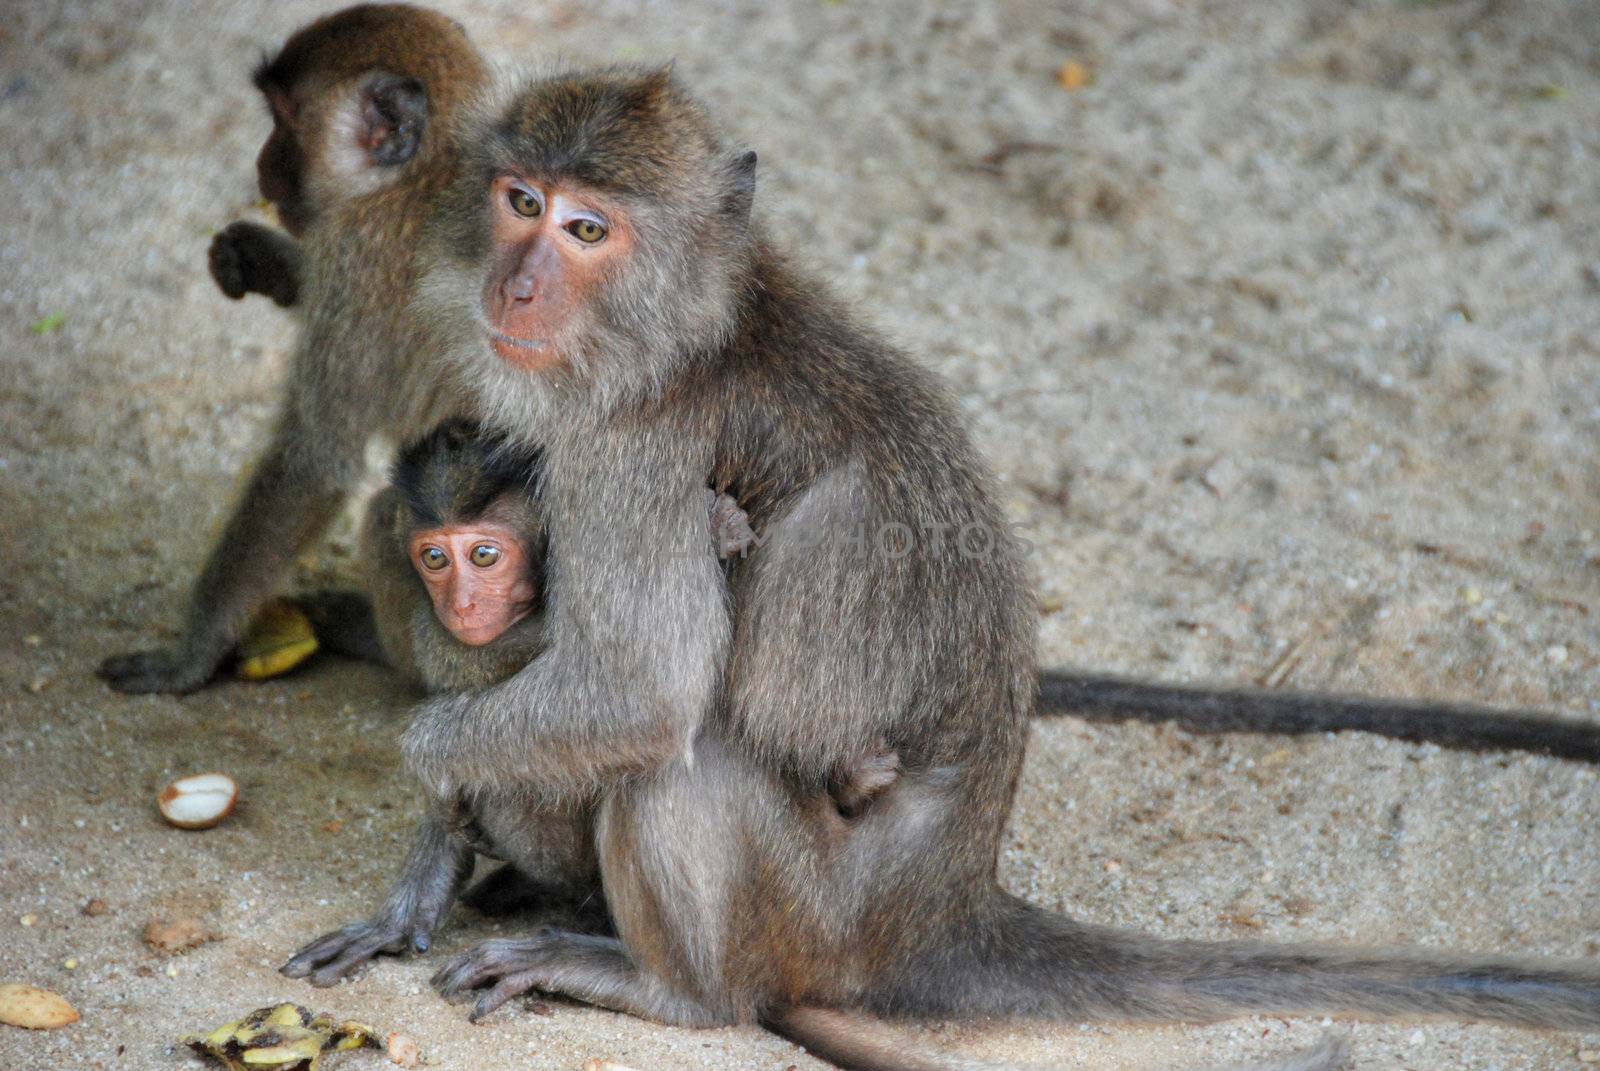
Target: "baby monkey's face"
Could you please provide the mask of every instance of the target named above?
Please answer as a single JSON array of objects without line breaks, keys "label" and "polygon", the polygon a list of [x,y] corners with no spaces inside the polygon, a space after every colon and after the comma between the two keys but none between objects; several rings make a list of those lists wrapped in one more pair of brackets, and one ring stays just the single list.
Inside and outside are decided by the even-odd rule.
[{"label": "baby monkey's face", "polygon": [[518,531],[484,517],[473,521],[416,531],[411,537],[409,549],[412,563],[429,591],[438,620],[462,643],[479,647],[492,641],[532,611],[538,594],[535,566]]}]

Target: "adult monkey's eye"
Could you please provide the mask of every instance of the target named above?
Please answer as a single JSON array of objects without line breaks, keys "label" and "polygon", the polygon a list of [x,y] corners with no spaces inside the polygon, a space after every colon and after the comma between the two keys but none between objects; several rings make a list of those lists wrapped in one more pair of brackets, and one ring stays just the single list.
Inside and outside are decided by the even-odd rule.
[{"label": "adult monkey's eye", "polygon": [[606,228],[595,220],[580,218],[569,225],[567,230],[581,241],[590,244],[595,244],[602,240],[607,234]]},{"label": "adult monkey's eye", "polygon": [[437,571],[446,567],[449,563],[448,557],[443,550],[437,547],[427,547],[419,554],[419,559],[423,567],[431,571]]},{"label": "adult monkey's eye", "polygon": [[543,207],[538,197],[530,191],[519,187],[513,187],[508,193],[508,201],[513,211],[526,218],[536,218],[542,214]]},{"label": "adult monkey's eye", "polygon": [[480,544],[471,550],[471,560],[476,567],[486,568],[496,563],[500,558],[500,550],[492,545]]}]

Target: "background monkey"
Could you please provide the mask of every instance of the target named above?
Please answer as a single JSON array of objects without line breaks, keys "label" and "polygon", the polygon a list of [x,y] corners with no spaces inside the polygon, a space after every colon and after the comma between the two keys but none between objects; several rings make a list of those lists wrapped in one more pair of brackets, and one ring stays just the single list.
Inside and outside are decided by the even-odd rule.
[{"label": "background monkey", "polygon": [[[299,302],[303,324],[275,428],[190,594],[182,635],[174,648],[112,657],[101,665],[100,674],[122,691],[191,691],[210,679],[253,611],[270,595],[294,558],[325,528],[365,470],[364,448],[376,433],[410,441],[458,409],[461,392],[433,369],[414,368],[403,294],[412,287],[412,245],[425,200],[447,181],[455,158],[447,149],[443,127],[486,78],[488,68],[459,25],[441,14],[405,5],[363,5],[335,13],[304,27],[254,73],[272,115],[273,130],[256,161],[260,188],[300,246],[254,224],[236,224],[212,247],[212,270],[227,293],[263,288],[281,303]],[[281,272],[264,288],[252,254],[260,249],[270,255],[275,272],[286,263],[304,271]]]},{"label": "background monkey", "polygon": [[[761,1020],[847,1067],[920,1067],[883,1034],[879,1019],[992,1017],[1208,1019],[1244,1013],[1458,1016],[1540,1027],[1600,1027],[1600,972],[1591,964],[1528,963],[1157,940],[1078,923],[1004,892],[994,878],[998,845],[1014,792],[1035,684],[1032,605],[982,467],[934,380],[863,327],[816,280],[795,272],[750,221],[755,155],[728,151],[699,107],[663,72],[614,72],[536,80],[462,142],[467,159],[440,203],[423,300],[450,333],[447,357],[500,424],[541,445],[550,558],[546,650],[504,684],[425,702],[402,741],[408,762],[434,794],[528,792],[546,799],[596,799],[599,865],[617,937],[546,928],[524,939],[487,942],[449,962],[435,978],[447,995],[484,987],[476,1015],[535,987],[666,1022],[703,1026]],[[706,481],[732,490],[767,541],[734,579],[730,618],[714,558],[660,553],[703,525]],[[842,834],[807,807],[832,766],[880,736],[902,757],[901,778]],[[855,553],[825,535],[912,521],[988,530],[993,554],[961,556],[951,540],[913,539],[903,554]]]},{"label": "background monkey", "polygon": [[[1260,732],[1286,734],[1361,731],[1398,739],[1470,751],[1524,751],[1587,762],[1600,762],[1600,725],[1538,713],[1497,710],[1461,704],[1401,701],[1254,690],[1172,686],[1095,674],[1045,670],[1039,672],[1038,714],[1069,714],[1098,722],[1171,722],[1196,733]],[[280,233],[248,222],[238,222],[220,232],[211,249],[211,272],[219,287],[232,298],[260,292],[281,305],[292,304],[304,267],[294,240]]]}]

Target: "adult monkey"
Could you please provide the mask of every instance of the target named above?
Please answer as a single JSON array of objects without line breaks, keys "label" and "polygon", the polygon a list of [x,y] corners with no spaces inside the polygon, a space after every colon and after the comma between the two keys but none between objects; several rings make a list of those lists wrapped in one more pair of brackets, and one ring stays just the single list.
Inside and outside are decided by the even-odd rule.
[{"label": "adult monkey", "polygon": [[[1262,732],[1300,734],[1334,731],[1363,731],[1399,739],[1473,751],[1519,750],[1588,762],[1600,762],[1600,726],[1546,715],[1450,704],[1212,688],[1189,688],[1089,674],[1046,670],[1039,673],[1039,713],[1066,713],[1101,722],[1170,722],[1197,733]],[[211,272],[219,287],[232,298],[260,292],[281,305],[294,305],[306,270],[296,243],[279,232],[249,223],[234,223],[220,234],[211,251]],[[353,603],[346,606],[354,613],[362,612]]]},{"label": "adult monkey", "polygon": [[[662,1021],[703,1026],[760,1020],[851,1068],[929,1067],[906,1056],[882,1019],[1014,1016],[1207,1020],[1241,1013],[1447,1015],[1542,1027],[1600,1027],[1600,972],[1591,965],[1457,960],[1243,944],[1160,941],[1077,923],[1003,892],[996,880],[997,850],[1015,789],[1034,689],[1032,610],[1014,553],[998,538],[989,557],[961,556],[952,539],[898,541],[894,553],[855,553],[827,533],[880,532],[895,524],[1004,531],[981,467],[933,379],[862,327],[815,281],[793,271],[750,222],[755,156],[727,152],[700,108],[664,72],[615,72],[537,80],[466,136],[462,171],[441,202],[424,302],[478,403],[544,447],[542,491],[551,549],[547,649],[512,679],[487,690],[428,700],[403,738],[407,761],[437,797],[522,790],[544,799],[598,798],[597,847],[616,938],[545,928],[527,939],[490,941],[453,960],[435,978],[447,995],[486,986],[477,1015],[535,987]],[[701,491],[730,484],[767,541],[732,581],[738,615],[729,620],[713,554],[669,553],[705,524]],[[842,836],[808,808],[835,763],[880,739],[899,753],[902,777]]]},{"label": "adult monkey", "polygon": [[[188,692],[209,681],[253,611],[272,593],[293,560],[329,523],[365,470],[365,448],[375,434],[410,441],[460,409],[461,392],[433,367],[415,367],[410,324],[401,297],[414,289],[413,245],[426,202],[449,181],[455,160],[443,128],[487,79],[487,66],[458,24],[438,13],[403,4],[355,6],[315,21],[290,37],[280,52],[255,71],[255,83],[266,99],[275,125],[257,160],[260,189],[300,244],[266,245],[274,265],[291,264],[295,283],[271,288],[274,299],[301,305],[303,323],[275,429],[190,594],[182,635],[174,648],[116,656],[105,660],[99,671],[118,690]],[[236,223],[213,248],[213,270],[242,294],[243,278],[257,269],[245,252],[272,242],[274,231]]]}]

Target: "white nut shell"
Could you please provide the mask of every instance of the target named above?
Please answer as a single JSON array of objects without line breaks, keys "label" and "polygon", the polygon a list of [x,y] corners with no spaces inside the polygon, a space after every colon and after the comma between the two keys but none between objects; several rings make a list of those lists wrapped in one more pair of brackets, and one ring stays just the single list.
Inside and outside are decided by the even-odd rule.
[{"label": "white nut shell", "polygon": [[179,829],[196,830],[212,828],[224,820],[233,810],[238,797],[238,786],[230,776],[220,773],[205,773],[177,779],[163,789],[157,799],[157,805],[163,818],[171,825]]}]

